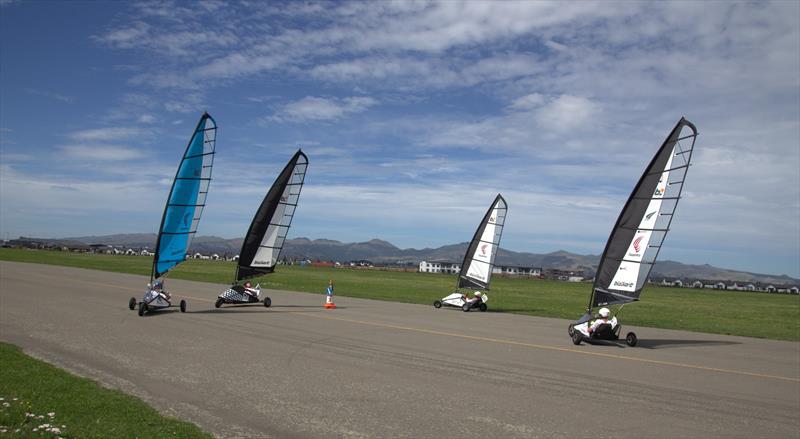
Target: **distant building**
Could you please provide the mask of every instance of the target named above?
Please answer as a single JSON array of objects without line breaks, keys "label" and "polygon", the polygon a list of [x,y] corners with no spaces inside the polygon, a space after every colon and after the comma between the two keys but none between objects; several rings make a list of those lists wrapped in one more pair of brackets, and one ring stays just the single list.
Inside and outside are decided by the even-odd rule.
[{"label": "distant building", "polygon": [[540,277],[542,274],[542,267],[509,266],[495,265],[492,270],[492,274],[511,276],[519,276]]},{"label": "distant building", "polygon": [[544,277],[548,279],[564,281],[571,281],[575,282],[582,281],[585,277],[584,270],[572,270],[550,269],[544,269]]},{"label": "distant building", "polygon": [[460,263],[458,263],[442,260],[437,261],[435,260],[430,262],[424,261],[419,262],[419,273],[437,273],[456,274],[460,272],[461,268]]}]

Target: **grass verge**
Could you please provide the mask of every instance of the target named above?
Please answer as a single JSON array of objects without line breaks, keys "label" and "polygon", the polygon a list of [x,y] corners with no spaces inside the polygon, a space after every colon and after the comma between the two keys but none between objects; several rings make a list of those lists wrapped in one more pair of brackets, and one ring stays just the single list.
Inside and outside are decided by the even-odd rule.
[{"label": "grass verge", "polygon": [[55,367],[25,355],[18,347],[0,342],[0,435],[12,437],[97,438],[213,438],[192,424],[163,416],[140,400],[119,391],[107,389],[90,380],[77,377]]},{"label": "grass verge", "polygon": [[[645,288],[640,301],[626,306],[621,315],[623,324],[783,340],[800,341],[800,296],[747,292],[670,288],[651,285]],[[335,280],[336,295],[411,303],[428,304],[448,294],[455,286],[455,275],[445,275],[387,271],[289,266],[281,266],[274,274],[253,280],[266,288],[282,290],[323,293],[329,279]],[[494,277],[488,303],[490,311],[570,319],[577,319],[587,306],[591,284]],[[13,249],[0,249],[0,260],[52,264],[134,274],[148,275],[153,260],[147,257],[102,255]],[[219,283],[229,283],[234,275],[235,264],[231,262],[188,260],[171,273],[169,277]]]}]

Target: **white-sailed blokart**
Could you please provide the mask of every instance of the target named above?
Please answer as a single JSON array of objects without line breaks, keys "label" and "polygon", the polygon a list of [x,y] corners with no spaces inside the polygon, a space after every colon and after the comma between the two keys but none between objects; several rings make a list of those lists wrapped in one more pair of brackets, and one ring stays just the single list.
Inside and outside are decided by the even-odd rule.
[{"label": "white-sailed blokart", "polygon": [[223,304],[241,304],[262,303],[266,307],[271,307],[271,299],[268,297],[260,298],[261,291],[260,283],[253,288],[247,288],[241,285],[235,285],[225,291],[220,293],[215,303],[215,307],[218,308]]},{"label": "white-sailed blokart", "polygon": [[[621,327],[615,315],[606,323],[600,324],[595,330],[590,333],[589,328],[594,319],[582,319],[575,323],[569,325],[568,332],[574,344],[578,345],[583,341],[590,343],[598,340],[611,341],[618,341],[621,330]],[[634,332],[629,332],[626,336],[625,341],[627,345],[632,347],[636,346],[638,339]]]},{"label": "white-sailed blokart", "polygon": [[478,308],[482,312],[487,310],[488,294],[475,291],[472,298],[468,298],[468,296],[456,290],[455,292],[439,300],[434,301],[433,306],[438,309],[443,306],[447,306],[460,308],[465,312],[467,312],[474,308]]},{"label": "white-sailed blokart", "polygon": [[[168,295],[163,291],[156,291],[148,284],[148,289],[141,301],[138,302],[138,315],[142,317],[145,313],[176,306],[172,304]],[[186,300],[181,300],[177,306],[181,312],[186,312],[187,304]],[[136,308],[137,302],[135,297],[131,297],[129,301],[129,309],[132,310]]]}]

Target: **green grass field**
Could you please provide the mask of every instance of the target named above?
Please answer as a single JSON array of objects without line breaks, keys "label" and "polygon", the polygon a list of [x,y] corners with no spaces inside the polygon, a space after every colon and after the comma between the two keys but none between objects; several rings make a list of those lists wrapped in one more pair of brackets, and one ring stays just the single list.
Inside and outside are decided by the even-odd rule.
[{"label": "green grass field", "polygon": [[[626,306],[621,315],[624,324],[784,340],[800,341],[800,296],[743,292],[670,288],[647,286],[640,301]],[[329,278],[334,280],[337,295],[412,303],[429,304],[449,293],[455,286],[456,276],[372,270],[282,266],[274,273],[254,281],[269,289],[324,293]],[[489,304],[490,311],[572,319],[579,317],[587,305],[591,284],[494,277]],[[148,277],[152,259],[147,257],[102,255],[9,249],[0,249],[0,259],[7,260],[61,265],[144,275]],[[169,277],[227,284],[232,279],[236,264],[228,262],[189,260],[170,273]]]},{"label": "green grass field", "polygon": [[213,438],[192,424],[163,416],[140,400],[117,391],[104,388],[91,380],[80,378],[24,354],[15,346],[0,342],[0,430],[0,436],[16,437],[109,438]]}]

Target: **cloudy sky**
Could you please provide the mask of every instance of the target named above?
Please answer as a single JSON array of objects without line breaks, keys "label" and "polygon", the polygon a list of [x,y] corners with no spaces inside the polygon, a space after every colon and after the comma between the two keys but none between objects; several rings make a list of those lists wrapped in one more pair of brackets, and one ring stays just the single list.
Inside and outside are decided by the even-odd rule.
[{"label": "cloudy sky", "polygon": [[697,125],[700,132],[685,191],[660,259],[800,277],[800,2],[622,2],[334,2],[61,2],[0,0],[0,231],[3,236],[61,237],[156,231],[177,164],[200,114],[206,109],[219,123],[214,179],[199,234],[242,237],[269,184],[299,146],[310,156],[309,172],[290,236],[358,242],[380,237],[402,247],[422,248],[467,241],[495,194],[502,193],[510,206],[502,246],[515,251],[547,252],[559,250],[599,254],[623,204],[652,155],[682,115]]}]

